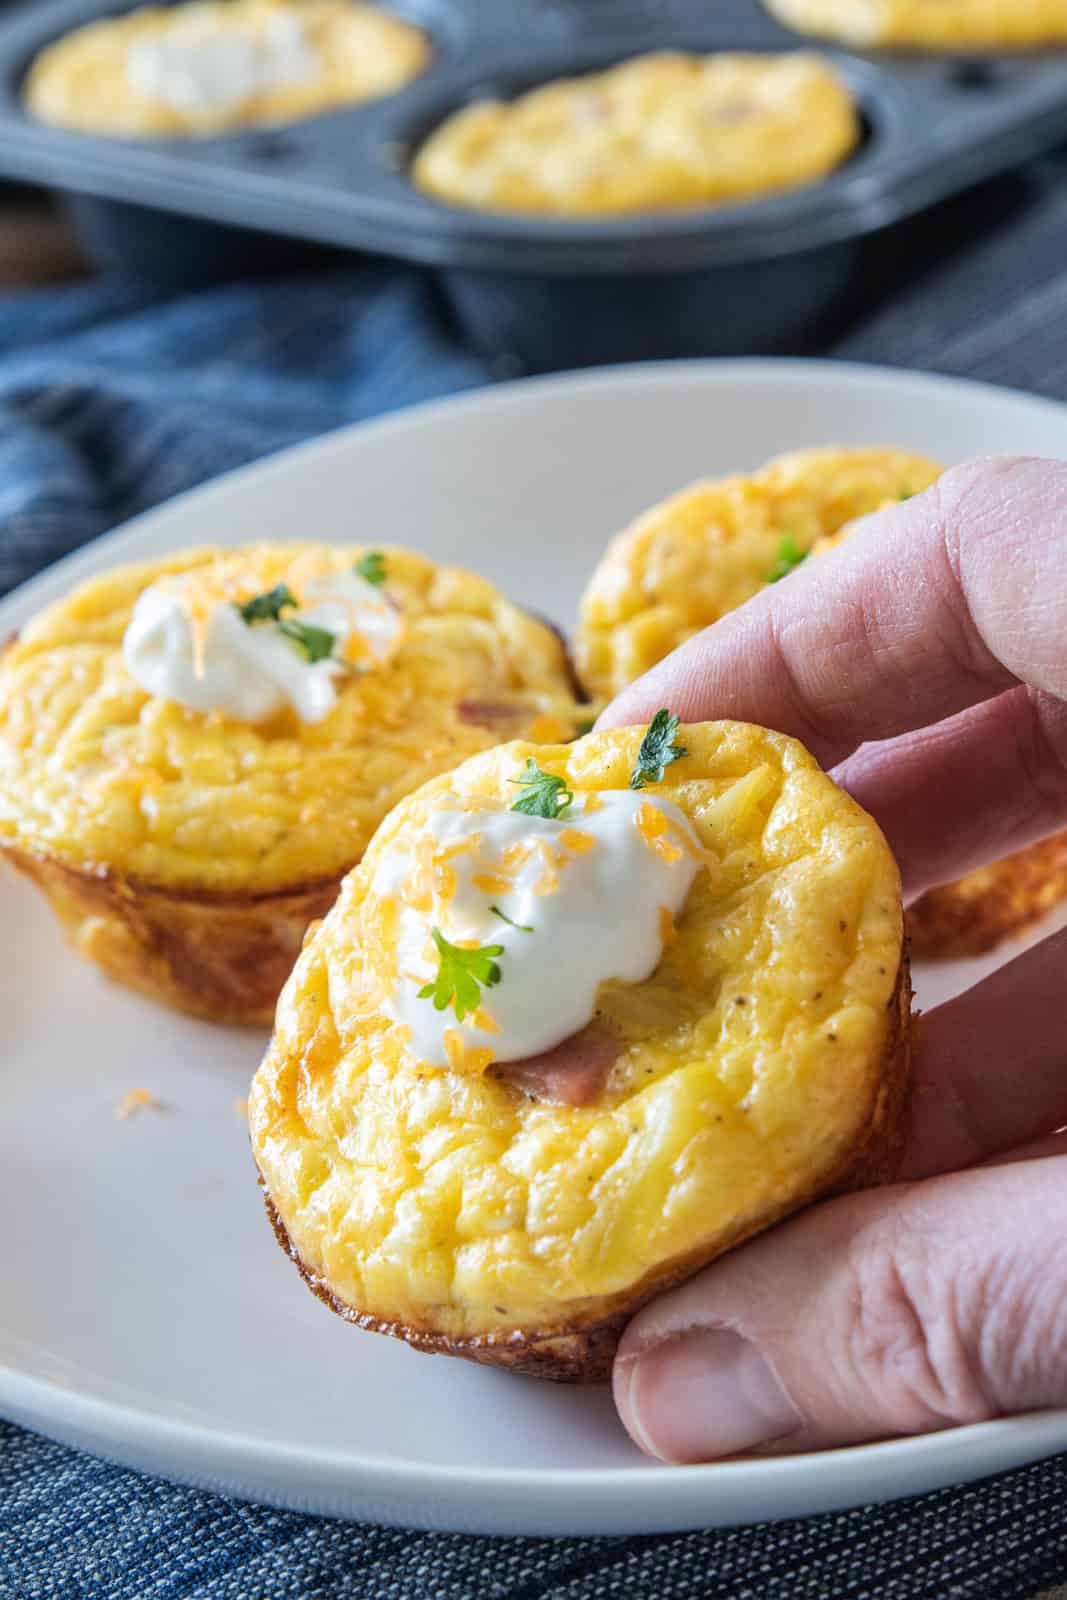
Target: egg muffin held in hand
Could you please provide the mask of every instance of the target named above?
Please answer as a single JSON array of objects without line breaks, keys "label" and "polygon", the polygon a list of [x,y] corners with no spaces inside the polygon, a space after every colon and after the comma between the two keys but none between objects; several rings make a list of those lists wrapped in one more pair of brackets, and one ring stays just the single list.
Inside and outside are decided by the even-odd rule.
[{"label": "egg muffin held in hand", "polygon": [[401,797],[466,757],[515,735],[568,739],[577,730],[567,654],[551,629],[516,609],[484,579],[401,550],[294,543],[186,551],[92,579],[35,618],[0,657],[0,852],[43,889],[77,950],[116,979],[181,1009],[216,1020],[268,1022],[309,922],[326,911],[381,820]]},{"label": "egg muffin held in hand", "polygon": [[80,131],[128,137],[180,137],[297,120],[385,95],[402,87],[425,69],[432,53],[422,30],[358,0],[194,0],[170,7],[143,7],[121,16],[94,21],[65,35],[42,51],[32,65],[23,90],[27,111],[43,122]]},{"label": "egg muffin held in hand", "polygon": [[[597,697],[613,696],[688,639],[791,572],[810,556],[821,556],[852,535],[857,520],[927,489],[940,475],[943,467],[925,456],[894,448],[828,448],[794,452],[777,458],[756,473],[696,483],[642,515],[610,544],[590,581],[582,601],[575,656],[584,682]],[[1067,896],[1067,834],[1062,834],[926,893],[907,912],[913,956],[935,959],[981,954],[1035,922]]]},{"label": "egg muffin held in hand", "polygon": [[1028,48],[1067,42],[1067,0],[764,0],[767,7],[779,21],[801,33],[816,34],[858,48],[882,46],[939,50]]},{"label": "egg muffin held in hand", "polygon": [[481,101],[455,113],[425,141],[412,166],[415,185],[442,200],[468,208],[574,216],[662,210],[740,201],[814,182],[845,161],[859,141],[861,123],[849,88],[827,63],[812,55],[715,54],[706,56],[664,52],[638,57],[599,74],[549,83],[509,102]]},{"label": "egg muffin held in hand", "polygon": [[750,725],[724,722],[681,727],[663,710],[647,728],[594,733],[569,746],[514,742],[477,756],[407,797],[389,816],[301,955],[280,999],[274,1036],[250,1091],[252,1146],[277,1236],[314,1292],[348,1320],[418,1346],[563,1381],[604,1377],[624,1321],[647,1298],[819,1195],[891,1179],[898,1167],[908,1113],[909,988],[897,867],[879,829],[795,741]]}]

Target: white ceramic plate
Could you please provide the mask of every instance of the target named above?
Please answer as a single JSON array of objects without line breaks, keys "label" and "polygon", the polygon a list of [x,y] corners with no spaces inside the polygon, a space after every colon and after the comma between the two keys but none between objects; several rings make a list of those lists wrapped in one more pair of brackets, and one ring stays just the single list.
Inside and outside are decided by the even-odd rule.
[{"label": "white ceramic plate", "polygon": [[[583,1535],[666,1531],[788,1516],[910,1494],[989,1473],[1067,1447],[1067,1411],[815,1456],[666,1469],[642,1459],[614,1419],[608,1392],[549,1386],[410,1351],[400,1343],[351,1330],[305,1291],[266,1226],[235,1098],[244,1096],[263,1038],[176,1017],[110,985],[68,953],[37,895],[5,877],[0,883],[0,1008],[6,1044],[0,1098],[0,1411],[51,1435],[145,1470],[286,1506],[376,1521],[490,1533]],[[753,467],[781,449],[824,443],[898,442],[950,461],[993,450],[1067,455],[1067,408],[988,388],[878,370],[809,363],[731,362],[652,367],[512,385],[342,432],[179,499],[69,559],[0,604],[0,638],[77,581],[119,560],[152,556],[179,545],[292,535],[394,541],[482,570],[518,599],[569,626],[581,586],[608,536],[653,501],[699,475]],[[928,1006],[989,970],[989,961],[919,974],[920,999]],[[166,1107],[119,1122],[115,1108],[130,1087],[145,1085]]]}]

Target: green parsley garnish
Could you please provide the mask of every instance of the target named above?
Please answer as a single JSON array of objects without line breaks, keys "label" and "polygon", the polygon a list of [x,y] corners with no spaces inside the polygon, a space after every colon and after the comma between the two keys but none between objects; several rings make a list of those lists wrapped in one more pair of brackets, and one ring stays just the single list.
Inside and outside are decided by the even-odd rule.
[{"label": "green parsley garnish", "polygon": [[387,575],[385,558],[384,553],[378,550],[370,550],[355,563],[354,570],[357,575],[373,586],[379,586],[384,583]]},{"label": "green parsley garnish", "polygon": [[524,772],[517,778],[508,781],[528,790],[510,809],[514,811],[550,819],[557,819],[567,812],[575,796],[564,779],[541,769],[533,759],[529,757]]},{"label": "green parsley garnish", "polygon": [[337,637],[329,630],[293,619],[286,619],[278,623],[279,631],[294,642],[302,651],[311,665],[331,657]]},{"label": "green parsley garnish", "polygon": [[679,727],[679,718],[664,707],[655,714],[646,731],[639,749],[637,762],[629,781],[629,788],[639,790],[651,783],[657,783],[662,780],[666,766],[688,755],[688,749],[673,742]]},{"label": "green parsley garnish", "polygon": [[576,736],[581,737],[587,735],[593,731],[595,723],[593,719],[579,721],[575,724],[576,732]]},{"label": "green parsley garnish", "polygon": [[532,926],[519,924],[512,919],[497,906],[493,905],[489,907],[490,912],[518,931],[522,931],[531,934],[534,930]]},{"label": "green parsley garnish", "polygon": [[807,559],[807,552],[801,550],[792,535],[786,533],[780,540],[776,560],[767,575],[766,582],[773,584],[786,577]]},{"label": "green parsley garnish", "polygon": [[501,972],[495,958],[504,953],[502,945],[494,945],[473,949],[453,945],[434,927],[432,936],[441,959],[437,977],[418,990],[418,998],[431,998],[436,1010],[443,1011],[452,1005],[457,1022],[462,1022],[468,1013],[476,1011],[481,1002],[480,986],[493,987],[501,981]]},{"label": "green parsley garnish", "polygon": [[287,607],[298,608],[298,601],[286,584],[282,583],[267,592],[255,596],[236,608],[247,625],[262,621],[278,621],[282,610]]}]

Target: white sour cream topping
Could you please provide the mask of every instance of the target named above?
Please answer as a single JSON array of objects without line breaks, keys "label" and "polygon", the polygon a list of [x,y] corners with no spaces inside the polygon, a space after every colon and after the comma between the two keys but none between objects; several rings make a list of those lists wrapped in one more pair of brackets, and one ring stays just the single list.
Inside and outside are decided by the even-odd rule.
[{"label": "white sour cream topping", "polygon": [[225,601],[212,608],[198,653],[191,618],[180,581],[153,585],[139,596],[122,643],[126,669],[144,690],[198,712],[215,712],[251,724],[271,716],[288,702],[304,722],[319,722],[336,703],[336,679],[346,668],[342,657],[352,634],[360,634],[374,662],[386,657],[401,626],[401,619],[380,590],[354,574],[343,572],[305,584],[301,597],[314,603],[285,611],[282,617],[329,631],[335,638],[333,656],[312,664],[303,649],[270,621],[246,624],[235,605]]},{"label": "white sour cream topping", "polygon": [[[651,975],[663,953],[663,907],[674,917],[687,899],[699,862],[699,845],[687,818],[673,803],[641,793],[605,790],[587,813],[579,797],[564,818],[552,821],[511,811],[445,811],[434,814],[429,828],[438,847],[475,839],[475,848],[447,857],[458,879],[455,894],[439,912],[438,930],[449,942],[474,941],[479,947],[501,945],[499,984],[481,990],[481,1006],[498,1031],[482,1030],[470,1015],[459,1025],[451,1008],[438,1012],[430,998],[418,999],[419,987],[436,976],[440,962],[430,936],[436,912],[417,910],[400,898],[397,953],[398,981],[382,1010],[409,1028],[412,1053],[427,1065],[448,1065],[445,1031],[457,1029],[466,1047],[490,1047],[495,1061],[521,1060],[553,1048],[592,1021],[599,986],[610,978],[636,984]],[[377,864],[371,896],[400,896],[413,868],[408,853],[390,852]],[[527,860],[514,869],[507,892],[493,891],[474,879],[505,872],[505,851],[531,844]],[[664,819],[659,850],[648,839],[650,810]],[[492,913],[491,904],[532,932],[519,931]],[[546,893],[556,874],[559,888]]]},{"label": "white sour cream topping", "polygon": [[265,31],[223,29],[196,17],[195,12],[163,31],[134,43],[128,52],[126,68],[129,84],[141,96],[163,102],[188,117],[209,117],[236,107],[251,96],[309,78],[319,70],[320,60],[307,42],[299,17],[286,11],[270,18]]}]

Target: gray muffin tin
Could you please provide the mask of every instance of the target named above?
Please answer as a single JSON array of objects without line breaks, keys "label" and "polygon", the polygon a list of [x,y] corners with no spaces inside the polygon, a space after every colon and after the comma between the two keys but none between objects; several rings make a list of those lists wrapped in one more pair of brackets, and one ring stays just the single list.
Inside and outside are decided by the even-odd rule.
[{"label": "gray muffin tin", "polygon": [[103,0],[49,0],[0,12],[0,173],[67,191],[97,256],[130,272],[168,282],[193,282],[280,259],[265,234],[399,257],[435,267],[464,332],[481,351],[539,369],[599,361],[788,348],[842,291],[860,239],[1014,165],[1067,135],[1067,54],[965,57],[867,56],[824,50],[853,88],[863,111],[866,137],[853,158],[826,179],[789,193],[737,205],[595,220],[555,220],[470,211],[437,202],[415,190],[406,176],[410,155],[452,110],[487,95],[506,98],[553,77],[593,71],[654,48],[773,50],[821,47],[778,28],[754,0],[392,0],[389,10],[426,28],[435,43],[435,61],[421,79],[382,100],[287,125],[182,141],[139,141],[92,136],[43,126],[24,115],[19,91],[27,66],[43,45],[88,20],[131,8]]}]

